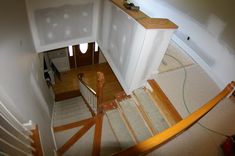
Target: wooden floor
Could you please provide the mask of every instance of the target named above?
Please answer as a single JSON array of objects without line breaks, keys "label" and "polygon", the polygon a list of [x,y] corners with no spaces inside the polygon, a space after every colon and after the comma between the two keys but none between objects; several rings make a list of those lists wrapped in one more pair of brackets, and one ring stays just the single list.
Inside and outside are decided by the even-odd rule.
[{"label": "wooden floor", "polygon": [[104,102],[110,101],[114,99],[114,95],[124,90],[122,88],[110,67],[107,63],[103,63],[101,64],[93,65],[80,67],[76,69],[73,69],[69,71],[61,73],[61,80],[56,80],[56,84],[54,85],[53,86],[53,90],[55,94],[56,100],[56,101],[64,99],[69,95],[65,95],[74,93],[73,97],[78,95],[79,94],[74,94],[79,91],[79,85],[77,77],[78,72],[79,73],[84,73],[84,80],[90,87],[96,91],[97,76],[96,75],[97,71],[99,71],[103,72],[105,76],[104,95]]}]

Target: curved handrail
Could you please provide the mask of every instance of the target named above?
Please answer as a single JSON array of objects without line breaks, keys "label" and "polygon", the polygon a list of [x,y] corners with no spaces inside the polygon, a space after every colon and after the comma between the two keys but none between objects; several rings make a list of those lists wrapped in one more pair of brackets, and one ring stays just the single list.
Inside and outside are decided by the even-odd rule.
[{"label": "curved handrail", "polygon": [[95,91],[90,87],[89,86],[86,82],[85,83],[83,79],[82,79],[84,75],[83,73],[79,73],[77,76],[81,83],[88,89],[93,93],[91,94],[94,94],[97,98],[97,94],[96,91]]},{"label": "curved handrail", "polygon": [[146,154],[151,151],[168,141],[175,136],[186,130],[188,128],[194,124],[200,119],[204,116],[222,100],[232,92],[234,91],[235,83],[234,81],[232,82],[226,86],[226,88],[222,91],[215,97],[207,103],[197,110],[190,115],[173,126],[158,134],[134,146],[120,152],[116,154],[113,155],[116,156],[128,156],[132,155],[133,156],[135,155]]}]

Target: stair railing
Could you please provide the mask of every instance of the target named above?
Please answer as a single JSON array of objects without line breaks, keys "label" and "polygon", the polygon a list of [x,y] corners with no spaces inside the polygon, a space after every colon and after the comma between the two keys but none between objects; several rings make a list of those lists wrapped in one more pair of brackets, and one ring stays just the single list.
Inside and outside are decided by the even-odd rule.
[{"label": "stair railing", "polygon": [[152,151],[156,149],[177,135],[183,132],[193,125],[204,116],[212,109],[221,101],[228,96],[234,94],[235,83],[234,81],[229,84],[220,93],[207,103],[197,110],[187,117],[171,127],[156,135],[146,140],[141,142],[136,145],[129,148],[118,153],[114,154],[114,156],[134,156],[138,155],[147,154]]},{"label": "stair railing", "polygon": [[86,82],[84,82],[83,78],[84,74],[83,73],[79,73],[78,76],[80,92],[83,98],[88,105],[89,109],[93,109],[91,110],[96,114],[98,114],[100,112],[99,107],[103,100],[103,94],[104,78],[104,74],[101,72],[97,72],[97,92],[92,89]]},{"label": "stair railing", "polygon": [[36,150],[33,146],[34,142],[34,140],[30,137],[34,134],[24,126],[6,107],[0,100],[0,137],[0,155],[14,155],[17,153],[21,155],[34,155],[32,154],[37,151]]}]

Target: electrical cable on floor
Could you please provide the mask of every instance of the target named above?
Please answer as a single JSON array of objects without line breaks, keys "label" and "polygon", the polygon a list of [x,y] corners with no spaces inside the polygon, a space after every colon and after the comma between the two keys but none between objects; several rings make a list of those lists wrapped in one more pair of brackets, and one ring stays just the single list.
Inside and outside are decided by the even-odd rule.
[{"label": "electrical cable on floor", "polygon": [[[188,107],[185,99],[185,86],[187,77],[187,73],[186,69],[181,61],[179,60],[175,57],[171,55],[167,54],[164,55],[172,58],[180,64],[184,71],[184,77],[182,89],[183,103],[188,113],[191,114],[191,112]],[[220,132],[214,130],[207,127],[203,125],[198,121],[197,124],[203,128],[211,132],[224,137],[229,138],[230,136]]]}]

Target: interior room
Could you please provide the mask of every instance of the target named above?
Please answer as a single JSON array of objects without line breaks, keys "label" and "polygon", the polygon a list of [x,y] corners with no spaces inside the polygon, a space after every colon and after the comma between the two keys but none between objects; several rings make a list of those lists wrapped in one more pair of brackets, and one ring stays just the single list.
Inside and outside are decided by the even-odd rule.
[{"label": "interior room", "polygon": [[176,1],[164,0],[49,0],[2,0],[0,7],[0,69],[1,73],[0,82],[0,156],[18,155],[49,156],[127,156],[131,155],[168,156],[230,156],[235,154],[234,146],[235,134],[234,118],[235,106],[235,66],[234,11],[234,0],[225,1],[200,0],[194,1],[180,0]]}]

